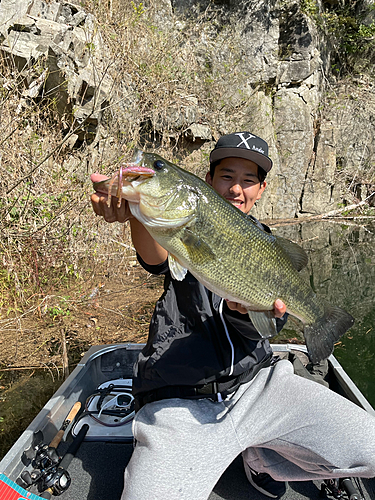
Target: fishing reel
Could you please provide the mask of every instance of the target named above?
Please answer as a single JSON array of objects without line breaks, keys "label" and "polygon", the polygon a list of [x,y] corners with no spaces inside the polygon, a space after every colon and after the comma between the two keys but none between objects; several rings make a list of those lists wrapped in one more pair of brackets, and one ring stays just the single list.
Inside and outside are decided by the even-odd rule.
[{"label": "fishing reel", "polygon": [[336,499],[355,500],[364,500],[364,498],[355,487],[351,479],[349,478],[343,478],[339,479],[334,479],[324,480],[321,486],[320,495],[323,498],[327,498],[329,495]]},{"label": "fishing reel", "polygon": [[[71,480],[69,473],[64,468],[60,466],[61,458],[54,448],[42,443],[43,438],[41,433],[34,433],[33,442],[30,448],[23,453],[22,462],[26,465],[32,465],[34,470],[21,472],[21,481],[16,481],[22,486],[29,487],[35,485],[40,493],[47,490],[56,496],[61,495],[70,486]],[[22,482],[25,484],[20,484]]]}]

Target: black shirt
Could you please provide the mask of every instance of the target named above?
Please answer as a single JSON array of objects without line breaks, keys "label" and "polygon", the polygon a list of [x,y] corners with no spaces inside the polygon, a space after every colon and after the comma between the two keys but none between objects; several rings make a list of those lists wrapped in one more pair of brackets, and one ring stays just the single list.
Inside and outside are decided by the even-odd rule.
[{"label": "black shirt", "polygon": [[[264,361],[273,354],[268,340],[262,339],[252,324],[248,316],[229,309],[225,300],[207,289],[189,271],[183,281],[177,281],[171,277],[167,260],[159,265],[147,265],[138,254],[138,259],[145,270],[153,274],[165,274],[164,292],[156,304],[150,325],[148,341],[141,353],[135,368],[133,383],[133,394],[173,385],[195,386],[215,381],[224,381],[243,373],[255,365]],[[285,323],[286,319],[277,321],[278,331]]]}]

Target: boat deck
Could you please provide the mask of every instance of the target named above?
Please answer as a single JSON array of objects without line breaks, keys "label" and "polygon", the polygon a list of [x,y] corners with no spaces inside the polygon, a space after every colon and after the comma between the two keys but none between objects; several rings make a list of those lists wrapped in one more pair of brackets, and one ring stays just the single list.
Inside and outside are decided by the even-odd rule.
[{"label": "boat deck", "polygon": [[[120,499],[123,483],[123,472],[132,452],[132,444],[84,442],[69,467],[69,471],[72,477],[71,487],[59,498],[63,500],[75,500],[83,498],[89,500],[113,500]],[[229,467],[218,482],[208,500],[265,500],[265,496],[256,491],[248,482],[243,469],[240,455]],[[316,500],[321,499],[320,492],[321,481],[296,482],[289,483],[283,499],[294,500]],[[375,480],[360,480],[365,500],[375,500]]]}]

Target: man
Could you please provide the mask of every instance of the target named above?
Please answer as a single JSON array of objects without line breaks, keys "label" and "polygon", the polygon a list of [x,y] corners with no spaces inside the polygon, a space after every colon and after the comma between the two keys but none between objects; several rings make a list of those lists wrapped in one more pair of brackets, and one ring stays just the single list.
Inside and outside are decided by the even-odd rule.
[{"label": "man", "polygon": [[[243,453],[245,472],[251,484],[268,497],[279,498],[286,492],[284,480],[303,480],[360,475],[370,477],[375,476],[375,426],[372,417],[320,385],[294,375],[292,366],[287,360],[271,365],[272,351],[267,340],[261,339],[241,305],[226,301],[208,290],[189,273],[183,281],[174,280],[169,272],[167,253],[131,215],[127,203],[117,208],[115,199],[107,208],[106,197],[96,192],[92,197],[93,210],[109,222],[130,220],[132,239],[142,266],[151,273],[165,275],[164,293],[157,302],[150,326],[149,338],[135,368],[133,390],[138,409],[133,428],[137,443],[131,460],[125,472],[125,484],[122,500],[202,500],[206,499],[223,472],[238,454]],[[205,179],[215,190],[247,215],[256,201],[260,199],[267,185],[265,178],[272,167],[267,142],[246,131],[221,137],[210,155],[210,169]],[[285,304],[277,299],[274,310],[279,330],[284,323]],[[356,444],[344,449],[338,435],[346,437],[350,431]],[[96,181],[103,179],[95,174],[91,180]],[[267,227],[251,219],[266,231]],[[360,427],[353,431],[360,420]]]}]

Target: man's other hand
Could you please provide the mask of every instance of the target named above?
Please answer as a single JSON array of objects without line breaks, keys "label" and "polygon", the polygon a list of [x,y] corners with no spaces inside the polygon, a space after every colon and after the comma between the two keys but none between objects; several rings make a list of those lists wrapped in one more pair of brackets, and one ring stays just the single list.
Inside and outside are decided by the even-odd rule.
[{"label": "man's other hand", "polygon": [[[286,311],[286,305],[279,299],[277,299],[274,304],[274,314],[276,318],[282,318],[284,315]],[[247,314],[247,309],[242,305],[236,302],[232,301],[226,301],[229,309],[238,311],[239,312],[243,314]]]}]

